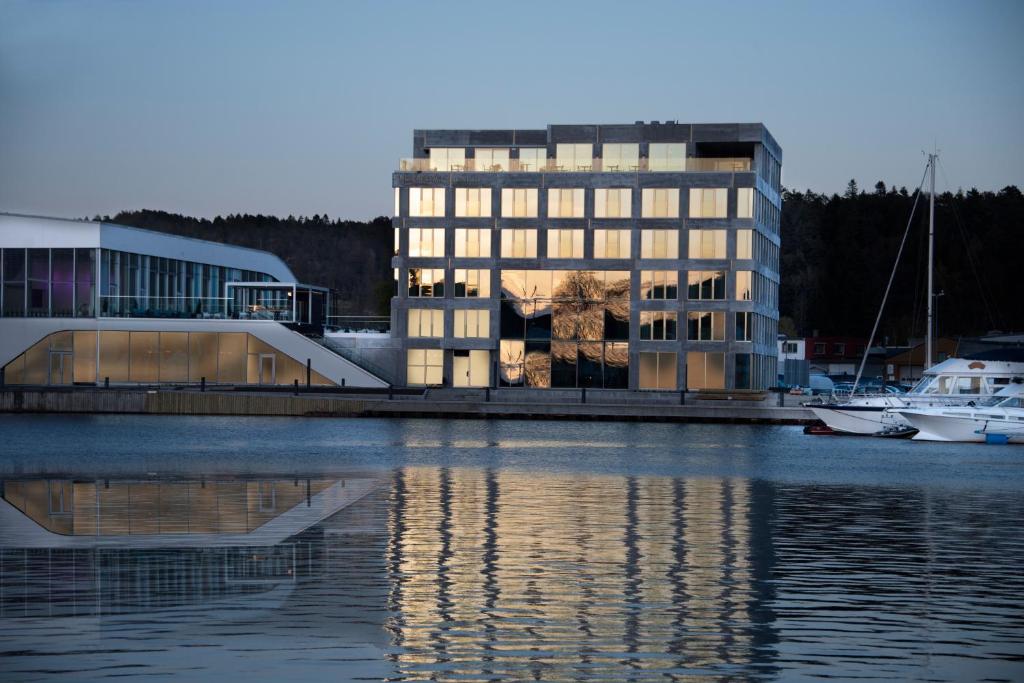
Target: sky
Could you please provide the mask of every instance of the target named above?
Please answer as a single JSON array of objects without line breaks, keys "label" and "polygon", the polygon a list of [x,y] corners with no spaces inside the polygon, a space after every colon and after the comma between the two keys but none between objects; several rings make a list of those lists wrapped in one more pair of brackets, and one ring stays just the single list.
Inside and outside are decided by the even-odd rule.
[{"label": "sky", "polygon": [[0,211],[76,218],[146,208],[207,217],[230,213],[317,215],[361,220],[391,213],[391,175],[401,157],[411,156],[413,128],[542,128],[552,123],[711,122],[764,122],[783,148],[783,184],[790,188],[840,193],[852,177],[865,189],[879,181],[914,188],[922,175],[923,151],[938,147],[951,188],[1024,186],[1024,39],[1024,2],[1010,0],[699,2],[394,2],[387,0],[312,2],[104,0],[0,0]]}]

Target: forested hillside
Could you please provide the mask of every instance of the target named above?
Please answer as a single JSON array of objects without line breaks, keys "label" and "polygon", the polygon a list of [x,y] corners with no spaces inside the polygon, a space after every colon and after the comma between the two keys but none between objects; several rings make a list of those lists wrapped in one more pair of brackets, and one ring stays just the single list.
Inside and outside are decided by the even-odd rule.
[{"label": "forested hillside", "polygon": [[[822,334],[865,336],[869,332],[913,205],[913,194],[877,183],[872,191],[862,192],[852,180],[846,193],[838,196],[786,190],[781,220],[782,238],[780,305],[783,331],[809,336],[816,329]],[[992,329],[1024,331],[1024,262],[1024,197],[1013,185],[995,193],[974,191],[937,195],[935,290],[945,292],[938,300],[938,332],[949,335],[980,334]],[[155,211],[129,211],[107,219],[117,223],[267,250],[279,255],[303,281],[339,289],[349,314],[386,314],[391,288],[392,233],[390,219],[381,216],[369,222],[330,220],[325,216],[279,218],[259,215],[231,215],[208,220]],[[919,204],[879,335],[901,344],[908,336],[923,336],[925,309],[925,265],[927,238],[927,196]]]}]

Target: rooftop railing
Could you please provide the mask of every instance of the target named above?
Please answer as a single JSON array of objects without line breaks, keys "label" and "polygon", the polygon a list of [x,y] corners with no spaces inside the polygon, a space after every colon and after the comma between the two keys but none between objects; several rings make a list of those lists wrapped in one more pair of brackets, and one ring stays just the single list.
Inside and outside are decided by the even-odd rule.
[{"label": "rooftop railing", "polygon": [[476,159],[466,159],[459,163],[442,163],[426,158],[405,158],[400,160],[399,172],[428,172],[451,173],[476,172],[511,173],[621,172],[750,172],[754,162],[748,158],[693,158],[684,159],[652,159],[646,158],[611,160],[596,158],[588,160],[573,160],[569,161],[556,159],[536,160],[511,159],[498,163],[489,160],[478,163]]}]

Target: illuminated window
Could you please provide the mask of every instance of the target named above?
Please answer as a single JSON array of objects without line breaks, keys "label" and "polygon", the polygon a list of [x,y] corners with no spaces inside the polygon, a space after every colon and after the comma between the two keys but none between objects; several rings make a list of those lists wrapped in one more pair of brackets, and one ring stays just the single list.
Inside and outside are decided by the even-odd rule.
[{"label": "illuminated window", "polygon": [[408,309],[408,337],[426,337],[439,338],[444,336],[444,332],[443,317],[444,311],[439,309]]},{"label": "illuminated window", "polygon": [[678,230],[641,230],[641,258],[662,259],[678,259]]},{"label": "illuminated window", "polygon": [[724,389],[724,352],[688,352],[686,356],[687,390],[718,389]]},{"label": "illuminated window", "polygon": [[678,273],[674,271],[641,271],[640,286],[640,299],[669,299],[673,300],[678,298]]},{"label": "illuminated window", "polygon": [[737,248],[736,259],[752,259],[752,249],[753,231],[749,229],[736,230],[736,242]]},{"label": "illuminated window", "polygon": [[429,385],[442,385],[443,367],[443,351],[439,349],[410,349],[407,353],[407,384],[420,386]]},{"label": "illuminated window", "polygon": [[509,149],[505,148],[475,148],[474,170],[479,171],[501,172],[511,170]]},{"label": "illuminated window", "polygon": [[736,280],[736,300],[752,300],[752,272],[745,270],[735,272]]},{"label": "illuminated window", "polygon": [[400,188],[394,188],[394,209],[393,216],[400,216]]},{"label": "illuminated window", "polygon": [[594,233],[594,258],[630,258],[630,248],[631,230],[614,230],[596,229]]},{"label": "illuminated window", "polygon": [[686,171],[686,143],[652,143],[649,146],[648,167],[650,171]]},{"label": "illuminated window", "polygon": [[454,312],[454,318],[453,323],[454,327],[453,334],[454,338],[486,338],[490,336],[489,317],[489,311],[474,309],[470,310],[456,309]]},{"label": "illuminated window", "polygon": [[583,258],[583,230],[549,229],[547,233],[547,258]]},{"label": "illuminated window", "polygon": [[689,258],[694,259],[726,258],[726,230],[689,230],[688,254]]},{"label": "illuminated window", "polygon": [[437,217],[445,215],[445,188],[409,188],[409,216],[418,217]]},{"label": "illuminated window", "polygon": [[455,258],[486,258],[491,256],[491,229],[464,229],[458,228],[455,232]]},{"label": "illuminated window", "polygon": [[430,269],[410,268],[408,275],[408,297],[444,297],[444,269]]},{"label": "illuminated window", "polygon": [[519,229],[507,228],[501,230],[501,258],[537,258],[537,229]]},{"label": "illuminated window", "polygon": [[455,188],[455,217],[489,217],[491,213],[491,188]]},{"label": "illuminated window", "polygon": [[431,170],[448,172],[451,171],[461,171],[465,170],[465,148],[433,148],[429,150]]},{"label": "illuminated window", "polygon": [[440,257],[444,256],[444,241],[445,237],[443,228],[411,228],[409,231],[409,257]]},{"label": "illuminated window", "polygon": [[737,188],[737,218],[753,218],[753,188]]},{"label": "illuminated window", "polygon": [[634,171],[639,170],[639,143],[605,143],[602,147],[602,170],[609,172]]},{"label": "illuminated window", "polygon": [[687,274],[688,282],[688,291],[687,298],[691,300],[722,300],[726,299],[725,284],[725,271],[692,271]]},{"label": "illuminated window", "polygon": [[640,311],[640,339],[651,341],[673,341],[677,339],[677,313],[673,311]]},{"label": "illuminated window", "polygon": [[691,341],[725,341],[725,320],[724,313],[716,311],[688,311],[687,316],[687,339]]},{"label": "illuminated window", "polygon": [[501,196],[503,217],[537,217],[538,213],[537,203],[538,199],[538,190],[534,188],[503,188]]},{"label": "illuminated window", "polygon": [[490,271],[483,269],[455,269],[454,294],[455,298],[472,297],[481,297],[485,298],[490,296]]},{"label": "illuminated window", "polygon": [[691,188],[689,196],[689,218],[727,218],[727,188]]},{"label": "illuminated window", "polygon": [[584,189],[548,189],[548,218],[582,218],[584,214]]},{"label": "illuminated window", "polygon": [[642,211],[641,216],[645,218],[679,218],[679,190],[675,188],[643,188],[642,193]]},{"label": "illuminated window", "polygon": [[651,390],[675,390],[677,386],[677,354],[673,352],[639,352],[639,388]]},{"label": "illuminated window", "polygon": [[595,206],[594,214],[595,218],[631,218],[632,191],[628,188],[614,188],[608,189],[600,188],[595,190]]},{"label": "illuminated window", "polygon": [[547,148],[520,148],[519,153],[518,166],[518,170],[525,172],[538,172],[546,169],[547,161]]},{"label": "illuminated window", "polygon": [[593,148],[591,144],[587,143],[570,143],[568,144],[560,143],[556,145],[556,166],[558,170],[569,171],[591,171],[593,162]]}]

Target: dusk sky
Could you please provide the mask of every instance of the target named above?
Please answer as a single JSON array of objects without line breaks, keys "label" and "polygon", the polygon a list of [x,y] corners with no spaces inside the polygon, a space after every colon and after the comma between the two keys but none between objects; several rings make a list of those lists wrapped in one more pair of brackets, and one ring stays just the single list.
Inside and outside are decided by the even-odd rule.
[{"label": "dusk sky", "polygon": [[636,120],[764,122],[784,149],[783,183],[790,188],[840,192],[851,177],[868,189],[878,180],[913,187],[920,180],[924,150],[938,145],[951,186],[993,189],[1023,184],[1024,117],[1024,3],[1015,0],[984,2],[513,2],[16,2],[0,1],[0,211],[76,217],[146,208],[210,217],[224,213],[315,214],[360,220],[391,212],[391,175],[400,157],[410,155],[413,128],[542,128],[551,123],[630,123]]}]

